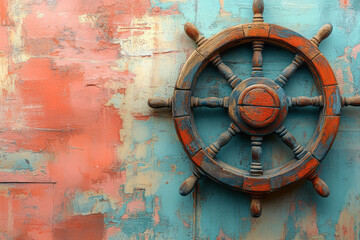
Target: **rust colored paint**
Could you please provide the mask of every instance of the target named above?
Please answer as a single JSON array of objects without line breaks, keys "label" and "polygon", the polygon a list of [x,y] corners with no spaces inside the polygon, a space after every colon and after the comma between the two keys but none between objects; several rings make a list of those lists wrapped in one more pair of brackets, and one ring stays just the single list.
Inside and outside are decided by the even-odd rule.
[{"label": "rust colored paint", "polygon": [[240,109],[242,119],[248,124],[255,127],[264,127],[271,123],[275,120],[279,113],[280,103],[279,97],[277,96],[276,92],[271,89],[264,86],[256,86],[250,87],[242,92],[239,98],[239,111]]},{"label": "rust colored paint", "polygon": [[194,155],[192,159],[193,162],[198,166],[202,166],[202,163],[204,159],[206,156],[205,157],[205,153],[204,151],[200,151]]},{"label": "rust colored paint", "polygon": [[194,132],[192,131],[192,127],[191,118],[189,117],[180,117],[178,118],[174,118],[174,121],[176,126],[176,130],[178,134],[182,138],[184,142],[183,143],[184,148],[188,151],[190,156],[192,156],[198,152],[201,148],[199,143],[196,141],[196,137]]},{"label": "rust colored paint", "polygon": [[7,239],[8,235],[15,239],[52,239],[53,219],[54,184],[51,183],[47,184],[35,183],[27,184],[23,183],[19,184],[0,184],[0,209],[1,213],[0,222],[0,239]]},{"label": "rust colored paint", "polygon": [[104,216],[101,214],[91,214],[93,215],[77,216],[72,216],[68,219],[62,222],[58,223],[54,230],[54,240],[77,239],[100,240],[104,239],[105,231],[104,220]]},{"label": "rust colored paint", "polygon": [[244,183],[242,187],[245,192],[250,191],[248,192],[257,191],[261,193],[270,192],[271,190],[271,184],[268,178],[245,178]]},{"label": "rust colored paint", "polygon": [[341,8],[346,8],[350,6],[350,0],[339,0]]}]

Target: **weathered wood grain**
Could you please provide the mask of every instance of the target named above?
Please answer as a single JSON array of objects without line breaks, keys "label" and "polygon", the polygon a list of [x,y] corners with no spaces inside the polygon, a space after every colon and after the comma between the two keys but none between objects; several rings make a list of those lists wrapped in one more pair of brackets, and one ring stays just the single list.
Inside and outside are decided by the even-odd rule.
[{"label": "weathered wood grain", "polygon": [[250,207],[250,212],[252,216],[252,217],[257,218],[261,216],[262,210],[262,202],[260,197],[258,196],[252,196]]},{"label": "weathered wood grain", "polygon": [[317,46],[319,46],[322,41],[329,37],[332,32],[333,28],[333,26],[329,23],[321,27],[317,33],[310,41],[314,43]]},{"label": "weathered wood grain", "polygon": [[321,179],[320,178],[317,173],[313,173],[313,174],[309,176],[309,179],[312,183],[315,190],[320,196],[324,197],[328,197],[330,195],[330,191],[329,188],[325,182]]},{"label": "weathered wood grain", "polygon": [[262,149],[262,145],[263,137],[256,136],[252,136],[251,138],[251,142],[252,148],[251,147],[252,155],[252,160],[250,169],[250,173],[253,175],[262,175],[263,173],[263,169],[261,161]]},{"label": "weathered wood grain", "polygon": [[222,98],[211,97],[202,99],[202,98],[191,97],[191,107],[203,107],[216,108],[220,107],[224,108],[228,108],[229,102],[228,104],[229,99],[228,97]]},{"label": "weathered wood grain", "polygon": [[197,168],[195,168],[192,175],[187,179],[183,182],[179,189],[179,191],[180,195],[185,196],[186,196],[192,192],[199,179],[201,179],[203,175]]},{"label": "weathered wood grain", "polygon": [[299,68],[303,63],[303,61],[300,56],[300,55],[297,54],[291,64],[284,69],[280,74],[274,81],[282,87],[284,87],[290,78]]},{"label": "weathered wood grain", "polygon": [[276,132],[276,133],[281,139],[293,152],[295,156],[298,160],[302,158],[306,153],[305,149],[299,144],[297,142],[294,136],[289,132],[285,126],[281,126]]},{"label": "weathered wood grain", "polygon": [[293,107],[298,107],[315,106],[322,107],[323,105],[323,100],[322,96],[312,97],[306,97],[303,96],[299,97],[289,97],[290,106]]},{"label": "weathered wood grain", "polygon": [[240,130],[236,125],[232,124],[231,124],[229,128],[225,132],[221,134],[217,140],[213,143],[210,144],[208,148],[206,148],[206,150],[209,154],[210,156],[214,158],[219,152],[223,146],[224,147],[227,143],[229,143],[233,136],[234,136],[241,131]]},{"label": "weathered wood grain", "polygon": [[263,57],[262,53],[264,45],[264,42],[260,41],[253,41],[252,45],[253,47],[253,52],[254,50],[252,64],[253,65],[252,69],[252,73],[251,76],[254,77],[262,77],[264,76],[263,71]]},{"label": "weathered wood grain", "polygon": [[253,11],[254,15],[253,18],[253,22],[264,22],[263,16],[265,4],[264,6],[264,0],[254,0],[253,3]]},{"label": "weathered wood grain", "polygon": [[159,98],[150,98],[148,101],[148,106],[152,108],[171,108],[172,106],[172,98],[165,99],[163,98],[157,97]]},{"label": "weathered wood grain", "polygon": [[360,106],[360,96],[354,96],[352,97],[342,97],[342,106]]}]

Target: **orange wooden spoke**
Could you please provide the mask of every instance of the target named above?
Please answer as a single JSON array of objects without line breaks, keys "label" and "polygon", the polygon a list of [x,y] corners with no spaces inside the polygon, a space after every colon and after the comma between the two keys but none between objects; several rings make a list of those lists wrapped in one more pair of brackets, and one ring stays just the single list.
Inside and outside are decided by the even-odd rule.
[{"label": "orange wooden spoke", "polygon": [[216,108],[220,107],[223,108],[228,108],[229,102],[229,97],[221,98],[212,97],[206,98],[200,98],[192,97],[191,100],[191,107],[203,107]]},{"label": "orange wooden spoke", "polygon": [[312,106],[323,107],[323,98],[320,94],[320,96],[312,97],[302,97],[304,96],[296,97],[289,97],[288,99],[290,108],[291,107],[301,107]]},{"label": "orange wooden spoke", "polygon": [[206,150],[209,154],[211,157],[215,157],[218,154],[222,147],[229,143],[233,136],[240,132],[240,129],[238,128],[233,124],[231,124],[229,128],[223,133],[219,136],[219,137],[214,143],[210,144],[208,148],[206,148]]},{"label": "orange wooden spoke", "polygon": [[251,165],[250,170],[251,175],[262,175],[263,173],[263,169],[261,161],[262,149],[261,144],[262,146],[263,137],[261,136],[253,136],[251,137],[252,147],[252,161]]},{"label": "orange wooden spoke", "polygon": [[254,16],[253,17],[253,21],[254,23],[259,22],[264,22],[263,16],[264,8],[264,1],[262,0],[254,0],[253,3],[253,12]]},{"label": "orange wooden spoke", "polygon": [[302,158],[307,153],[305,149],[299,144],[297,142],[294,136],[289,132],[285,126],[283,126],[274,132],[282,139],[282,140],[293,152],[295,156],[298,160]]}]

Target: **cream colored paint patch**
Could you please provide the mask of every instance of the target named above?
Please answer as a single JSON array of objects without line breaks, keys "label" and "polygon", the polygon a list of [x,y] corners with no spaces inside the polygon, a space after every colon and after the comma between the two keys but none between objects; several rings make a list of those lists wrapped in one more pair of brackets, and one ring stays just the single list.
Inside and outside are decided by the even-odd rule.
[{"label": "cream colored paint patch", "polygon": [[358,213],[358,209],[360,205],[360,200],[358,191],[354,190],[351,190],[347,196],[348,201],[346,205],[347,207],[342,210],[337,224],[336,223],[336,227],[337,239],[356,239],[356,236],[359,236],[360,232],[360,229],[355,226],[360,226],[360,216]]},{"label": "cream colored paint patch", "polygon": [[7,57],[3,56],[0,55],[0,90],[5,90],[10,94],[14,92],[14,83],[13,79],[9,76],[9,70],[8,72],[9,66],[9,62]]},{"label": "cream colored paint patch", "polygon": [[[151,158],[149,159],[146,154],[149,146],[150,145],[145,142],[137,145],[132,152],[127,152],[127,158],[126,172],[125,193],[132,193],[134,188],[141,188],[145,189],[145,195],[148,196],[155,194],[156,191],[160,185],[163,174],[160,172],[153,171],[150,169],[156,169],[155,164],[158,164],[155,160]],[[135,136],[140,133],[133,132]]]},{"label": "cream colored paint patch", "polygon": [[82,14],[84,15],[79,15],[79,23],[90,23],[92,27],[95,27],[95,25],[97,22],[99,18],[100,14]]},{"label": "cream colored paint patch", "polygon": [[304,236],[306,236],[310,239],[315,239],[320,240],[325,239],[324,236],[320,235],[319,234],[317,225],[317,221],[316,206],[314,205],[309,206],[303,202],[301,202],[305,205],[301,207],[301,216],[297,222],[295,224],[296,228],[301,229],[301,231],[299,231],[295,237],[295,240],[299,240],[303,239]]},{"label": "cream colored paint patch", "polygon": [[[182,27],[180,23],[181,18],[177,15],[173,16],[147,16],[147,15],[141,18],[134,18],[132,22],[131,31],[131,37],[127,39],[121,39],[120,41],[122,48],[121,53],[126,56],[151,56],[154,54],[164,53],[181,49],[181,39],[185,34]],[[141,32],[142,30],[143,34],[132,34],[135,32]],[[121,32],[123,27],[119,26],[118,31]],[[176,28],[173,26],[180,26]]]},{"label": "cream colored paint patch", "polygon": [[25,62],[29,60],[30,56],[25,53],[24,47],[24,43],[22,33],[23,35],[23,21],[25,17],[26,17],[28,13],[26,1],[20,0],[9,1],[9,6],[8,4],[9,12],[8,10],[9,17],[12,21],[15,24],[9,28],[9,39],[10,45],[12,49],[12,62],[17,63]]},{"label": "cream colored paint patch", "polygon": [[[157,137],[151,135],[148,128],[140,128],[138,122],[133,116],[137,114],[144,115],[151,115],[151,110],[147,105],[148,98],[155,96],[170,97],[173,92],[173,88],[180,70],[178,63],[186,61],[186,55],[183,50],[184,40],[186,37],[181,24],[180,25],[181,16],[151,16],[147,15],[140,18],[132,18],[131,35],[128,39],[120,39],[113,41],[120,44],[121,53],[122,57],[117,61],[117,66],[112,67],[113,70],[121,72],[129,70],[134,75],[133,82],[129,84],[119,81],[107,82],[106,88],[117,91],[118,89],[125,88],[127,93],[114,95],[109,101],[107,105],[116,105],[123,121],[123,126],[120,132],[120,136],[122,144],[118,146],[117,152],[118,160],[126,163],[126,172],[125,193],[132,193],[134,188],[144,188],[147,196],[152,195],[156,192],[160,185],[163,173],[151,170],[157,168],[157,163],[156,159],[152,159],[150,154],[152,145],[148,143],[148,138],[157,141]],[[80,21],[93,21],[84,16]],[[118,31],[122,33],[123,29],[119,26]],[[116,97],[116,104],[114,104],[114,97]],[[134,148],[134,141],[138,142]]]},{"label": "cream colored paint patch", "polygon": [[[128,152],[133,136],[133,124],[134,118],[131,113],[150,114],[150,110],[147,104],[147,99],[153,96],[171,96],[179,70],[177,63],[180,58],[185,59],[186,55],[176,52],[180,45],[180,38],[174,38],[178,41],[163,43],[168,46],[156,44],[158,38],[161,39],[164,32],[169,32],[168,29],[163,29],[162,25],[164,21],[171,21],[172,18],[164,17],[167,20],[163,20],[157,16],[153,18],[149,17],[143,18],[134,24],[134,26],[145,24],[151,24],[151,30],[144,30],[144,34],[139,36],[135,35],[131,36],[128,40],[124,40],[121,44],[122,50],[125,57],[118,60],[118,67],[113,69],[118,69],[123,71],[128,70],[135,75],[134,82],[127,86],[126,93],[121,100],[121,105],[119,111],[123,119],[123,128],[120,133],[121,139],[124,144],[119,151],[120,153],[120,159],[124,159],[124,153]],[[105,87],[115,90],[124,87],[121,82],[113,82]],[[169,49],[175,49],[175,52],[152,55],[164,48]],[[145,53],[153,56],[152,58],[140,57]],[[156,38],[155,29],[162,29]]]},{"label": "cream colored paint patch", "polygon": [[159,172],[147,171],[143,172],[133,173],[131,171],[127,171],[127,177],[125,187],[125,193],[133,193],[133,189],[136,188],[141,188],[145,189],[145,196],[150,196],[155,194],[160,185],[162,176],[163,176],[163,173]]}]

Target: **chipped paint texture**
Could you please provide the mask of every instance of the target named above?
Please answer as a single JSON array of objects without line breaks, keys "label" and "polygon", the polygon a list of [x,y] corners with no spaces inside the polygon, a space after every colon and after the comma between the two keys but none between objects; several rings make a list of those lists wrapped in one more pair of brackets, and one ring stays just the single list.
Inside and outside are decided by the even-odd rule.
[{"label": "chipped paint texture", "polygon": [[[322,199],[315,194],[309,182],[264,199],[263,216],[259,219],[251,219],[248,208],[249,200],[246,196],[224,188],[208,179],[202,179],[193,196],[181,197],[178,193],[178,187],[191,171],[191,164],[178,141],[169,111],[152,112],[145,103],[150,96],[170,97],[182,66],[195,47],[183,32],[184,22],[194,22],[206,37],[236,24],[250,22],[252,18],[251,1],[217,0],[1,0],[0,5],[0,211],[0,239],[66,240],[79,239],[98,240],[143,239],[360,239],[360,184],[360,160],[359,147],[360,110],[351,108],[344,110],[338,136],[333,147],[320,168],[320,174],[332,190],[329,199]],[[360,4],[358,0],[300,1],[290,0],[266,1],[265,21],[289,27],[310,39],[325,22],[331,22],[334,26],[333,34],[320,47],[334,69],[342,94],[349,96],[359,94],[360,64],[359,52]],[[225,111],[203,109],[194,111],[201,136],[206,144],[211,143],[230,123]],[[315,128],[317,117],[316,109],[291,110],[286,123],[287,127],[303,145],[309,140]],[[213,68],[208,67],[200,77],[194,96],[227,96],[231,90]],[[249,139],[245,136],[238,136],[218,156],[235,167],[248,168],[250,156]],[[275,136],[268,136],[264,144],[264,167],[271,168],[284,164],[292,155]],[[292,54],[274,47],[264,46],[264,72],[273,79],[293,58]],[[248,77],[251,69],[251,49],[245,45],[223,55],[224,61],[242,78]],[[290,96],[317,96],[317,91],[305,66],[290,81],[285,89]]]}]

